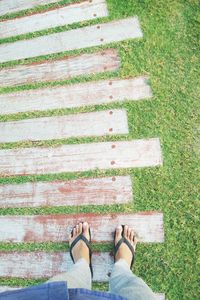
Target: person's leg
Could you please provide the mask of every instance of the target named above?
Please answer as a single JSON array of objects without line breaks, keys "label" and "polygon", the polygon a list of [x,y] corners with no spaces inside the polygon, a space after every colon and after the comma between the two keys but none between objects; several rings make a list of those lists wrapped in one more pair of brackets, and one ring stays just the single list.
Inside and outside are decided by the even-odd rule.
[{"label": "person's leg", "polygon": [[[115,262],[109,282],[109,292],[124,297],[129,300],[154,300],[156,299],[152,291],[142,279],[134,275],[130,269],[132,258],[132,254],[128,246],[124,243],[122,243],[117,252],[115,258]],[[134,231],[126,226],[124,228],[124,236],[129,242],[135,250],[137,241],[134,235]],[[118,241],[122,238],[122,228],[123,227],[119,226],[116,231],[115,244],[116,245]]]},{"label": "person's leg", "polygon": [[[91,272],[89,266],[90,259],[89,258],[89,250],[86,244],[81,240],[79,240],[75,246],[73,248],[72,253],[75,263],[69,271],[61,274],[59,274],[53,277],[49,280],[46,282],[61,281],[67,281],[67,284],[68,288],[80,288],[91,289]],[[70,234],[69,241],[70,246],[74,240],[82,233],[89,241],[90,237],[89,232],[89,227],[88,223],[84,222],[86,223],[78,223],[80,224],[73,228],[73,231],[71,236]]]}]

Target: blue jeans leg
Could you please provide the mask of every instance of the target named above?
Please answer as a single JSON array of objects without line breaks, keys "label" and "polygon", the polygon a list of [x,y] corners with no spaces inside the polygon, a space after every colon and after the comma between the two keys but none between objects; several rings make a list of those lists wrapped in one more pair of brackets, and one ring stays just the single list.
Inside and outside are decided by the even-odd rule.
[{"label": "blue jeans leg", "polygon": [[88,264],[85,259],[82,258],[76,262],[68,272],[65,272],[57,275],[53,277],[49,280],[47,282],[63,281],[67,282],[67,283],[68,288],[82,288],[91,290],[92,281],[91,278],[91,272]]},{"label": "blue jeans leg", "polygon": [[144,281],[140,278],[133,274],[128,265],[124,259],[120,259],[119,261],[115,263],[112,272],[109,282],[109,292],[123,297],[127,298],[127,300],[156,300],[154,293],[152,291]]}]

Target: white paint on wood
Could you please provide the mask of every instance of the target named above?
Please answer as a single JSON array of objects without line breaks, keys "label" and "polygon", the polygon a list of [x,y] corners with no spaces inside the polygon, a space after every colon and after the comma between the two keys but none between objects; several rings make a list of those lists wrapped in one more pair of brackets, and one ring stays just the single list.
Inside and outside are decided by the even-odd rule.
[{"label": "white paint on wood", "polygon": [[159,293],[155,293],[156,299],[159,300],[165,300],[165,294]]},{"label": "white paint on wood", "polygon": [[74,56],[67,57],[63,59],[43,62],[44,63],[38,63],[23,65],[18,65],[13,67],[1,69],[0,72],[0,87],[13,86],[27,84],[31,84],[41,82],[48,82],[52,81],[65,80],[77,76],[94,74],[106,71],[115,71],[119,68],[120,64],[120,59],[116,50],[114,49],[109,49],[91,54],[85,54]]},{"label": "white paint on wood", "polygon": [[5,38],[42,30],[59,26],[68,25],[74,23],[108,16],[107,6],[105,0],[93,0],[92,2],[88,1],[77,3],[58,8],[45,12],[35,14],[11,20],[7,20],[0,23],[0,38]]},{"label": "white paint on wood", "polygon": [[145,77],[134,78],[121,80],[121,79],[104,80],[79,84],[76,84],[59,87],[23,91],[0,95],[0,114],[11,114],[20,112],[35,111],[43,111],[52,109],[70,108],[93,105],[98,105],[106,103],[110,103],[118,101],[123,102],[127,100],[131,101],[135,101],[143,99],[149,99],[152,95],[150,87],[147,83]]},{"label": "white paint on wood", "polygon": [[113,169],[122,168],[145,167],[158,166],[162,165],[162,158],[159,138],[151,138],[153,139],[148,139],[128,141],[123,141],[92,143],[64,145],[51,148],[44,148],[40,147],[30,148],[25,148],[0,150],[0,176],[39,174],[69,172],[83,171],[99,169]]},{"label": "white paint on wood", "polygon": [[163,214],[156,212],[143,212],[145,213],[125,214],[81,214],[49,215],[19,216],[0,216],[0,242],[10,242],[14,243],[31,242],[63,242],[68,240],[68,237],[73,227],[79,222],[85,221],[89,223],[91,227],[92,241],[95,242],[109,242],[113,240],[113,236],[116,226],[121,224],[125,224],[133,228],[137,234],[140,242],[146,242],[150,243],[155,242],[164,242],[163,218]]},{"label": "white paint on wood", "polygon": [[49,4],[54,2],[58,2],[59,0],[21,0],[1,0],[0,3],[0,15],[4,15],[10,13],[12,13],[27,9],[30,9],[36,6],[41,5]]},{"label": "white paint on wood", "polygon": [[[35,279],[40,278],[44,278],[48,279],[51,277],[60,273],[68,271],[73,264],[73,263],[68,252],[58,252],[54,253],[40,252],[0,252],[0,277],[6,277],[31,278]],[[94,253],[92,258],[92,262],[94,271],[94,281],[108,281],[108,273],[112,268],[113,260],[109,253]]]},{"label": "white paint on wood", "polygon": [[49,117],[31,119],[27,119],[18,121],[4,122],[0,122],[0,143],[27,141],[49,140],[54,139],[63,139],[73,137],[102,136],[106,135],[121,134],[128,134],[128,123],[126,110],[122,109],[112,109],[114,110],[109,110],[86,113],[67,115],[65,116]]},{"label": "white paint on wood", "polygon": [[66,51],[102,45],[105,45],[112,42],[117,42],[133,38],[142,38],[142,32],[137,17],[132,17],[107,23],[100,24],[67,31],[34,38],[29,40],[24,40],[17,41],[13,43],[9,43],[0,45],[0,62],[3,62],[28,58],[33,57],[61,52]]},{"label": "white paint on wood", "polygon": [[43,182],[39,182],[19,184],[10,184],[0,185],[0,208],[31,207],[54,206],[72,206],[95,205],[125,204],[133,200],[132,188],[132,184],[130,176],[112,176],[114,177],[94,178],[88,178],[64,181]]},{"label": "white paint on wood", "polygon": [[0,293],[4,292],[11,291],[19,289],[23,288],[22,287],[18,287],[4,286],[0,286]]},{"label": "white paint on wood", "polygon": [[[58,253],[36,252],[4,252],[0,253],[0,258],[2,262],[0,266],[0,277],[6,277],[31,278],[36,279],[41,278],[50,279],[51,277],[67,271],[72,265],[69,253],[57,252]],[[112,271],[113,263],[113,259],[108,252],[104,253],[94,253],[92,260],[94,272],[94,281],[99,282],[106,282],[110,280],[108,274]],[[155,294],[157,300],[165,300],[165,295],[163,294]]]}]

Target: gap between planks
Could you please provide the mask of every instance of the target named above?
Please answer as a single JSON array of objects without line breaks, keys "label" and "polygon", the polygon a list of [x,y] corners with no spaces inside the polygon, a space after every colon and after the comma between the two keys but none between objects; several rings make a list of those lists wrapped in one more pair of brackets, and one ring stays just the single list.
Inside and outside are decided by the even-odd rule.
[{"label": "gap between planks", "polygon": [[125,204],[129,203],[133,199],[132,184],[130,176],[112,176],[114,177],[92,178],[88,178],[64,181],[39,182],[19,184],[12,184],[0,185],[0,208],[39,207],[70,206],[97,205]]},{"label": "gap between planks", "polygon": [[70,4],[64,7],[56,8],[52,10],[35,14],[28,16],[13,19],[0,22],[0,38],[5,38],[25,34],[30,32],[34,32],[56,27],[61,26],[68,25],[76,22],[80,22],[108,16],[108,12],[107,7],[105,0],[94,0],[92,1],[85,1],[83,2]]},{"label": "gap between planks", "polygon": [[54,139],[64,139],[74,137],[79,137],[100,136],[120,134],[128,134],[128,122],[126,110],[122,109],[112,109],[114,110],[109,110],[86,113],[75,114],[63,116],[49,117],[30,119],[22,120],[18,121],[4,122],[0,122],[0,143],[27,141],[49,140]]},{"label": "gap between planks", "polygon": [[75,56],[71,56],[61,59],[51,61],[47,61],[40,63],[36,63],[23,65],[19,65],[12,67],[0,69],[0,87],[23,85],[24,84],[32,84],[42,82],[48,82],[52,81],[65,80],[77,76],[95,74],[107,71],[115,71],[119,69],[120,63],[120,59],[117,50],[113,49],[109,49],[102,51],[91,54],[84,54]]},{"label": "gap between planks", "polygon": [[0,94],[0,111],[2,115],[33,111],[42,111],[56,109],[81,107],[85,106],[107,104],[119,101],[119,102],[130,101],[136,101],[144,99],[150,99],[152,95],[151,89],[147,82],[147,78],[143,76],[140,77],[127,79],[114,79],[97,81],[79,84],[75,84],[59,87],[52,87],[35,90],[30,90],[4,94]]},{"label": "gap between planks", "polygon": [[52,3],[60,1],[60,0],[22,0],[1,0],[0,10],[0,14],[1,16],[7,14],[16,12],[21,11],[26,9],[30,9],[35,7],[39,5],[43,5]]},{"label": "gap between planks", "polygon": [[[18,287],[4,286],[0,286],[0,293],[3,292],[16,290],[21,289],[23,289],[23,287]],[[160,293],[154,293],[154,294],[156,298],[156,300],[165,300],[165,295]]]},{"label": "gap between planks", "polygon": [[100,243],[105,242],[112,242],[114,232],[117,226],[121,224],[125,224],[134,229],[140,242],[152,243],[154,242],[161,243],[164,241],[163,214],[159,212],[142,212],[140,213],[132,213],[128,214],[126,213],[94,214],[95,213],[56,215],[45,215],[23,216],[0,216],[0,242],[8,243],[9,242],[16,243],[31,242],[63,242],[67,241],[72,228],[78,223],[84,221],[89,223],[91,227],[92,241]]},{"label": "gap between planks", "polygon": [[139,23],[137,16],[124,19],[110,22],[81,28],[39,37],[27,40],[23,40],[17,41],[13,43],[9,43],[0,45],[0,61],[1,63],[9,61],[17,60],[45,55],[84,48],[96,46],[104,45],[108,44],[112,42],[119,42],[127,39],[136,38],[141,38],[143,35]]},{"label": "gap between planks", "polygon": [[129,141],[122,141],[106,142],[92,143],[78,144],[64,145],[51,148],[44,148],[40,147],[30,148],[24,148],[4,150],[0,150],[0,176],[7,177],[5,176],[36,174],[48,174],[66,172],[74,172],[100,169],[102,170],[124,168],[143,167],[162,166],[162,159],[160,141],[158,138],[152,138],[150,139],[145,139]]}]

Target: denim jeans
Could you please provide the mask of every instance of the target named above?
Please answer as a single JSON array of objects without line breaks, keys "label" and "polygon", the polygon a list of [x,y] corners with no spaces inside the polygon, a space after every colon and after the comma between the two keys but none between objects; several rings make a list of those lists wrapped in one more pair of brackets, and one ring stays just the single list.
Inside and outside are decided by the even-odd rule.
[{"label": "denim jeans", "polygon": [[[110,279],[109,280],[109,289],[108,293],[114,294],[125,298],[128,300],[156,300],[155,295],[145,282],[140,278],[133,274],[128,265],[124,259],[120,259],[119,261],[114,264]],[[91,290],[92,283],[90,269],[87,263],[84,259],[80,259],[79,261],[74,264],[70,271],[57,275],[50,279],[48,282],[65,281],[69,289],[74,289],[74,288]]]}]

